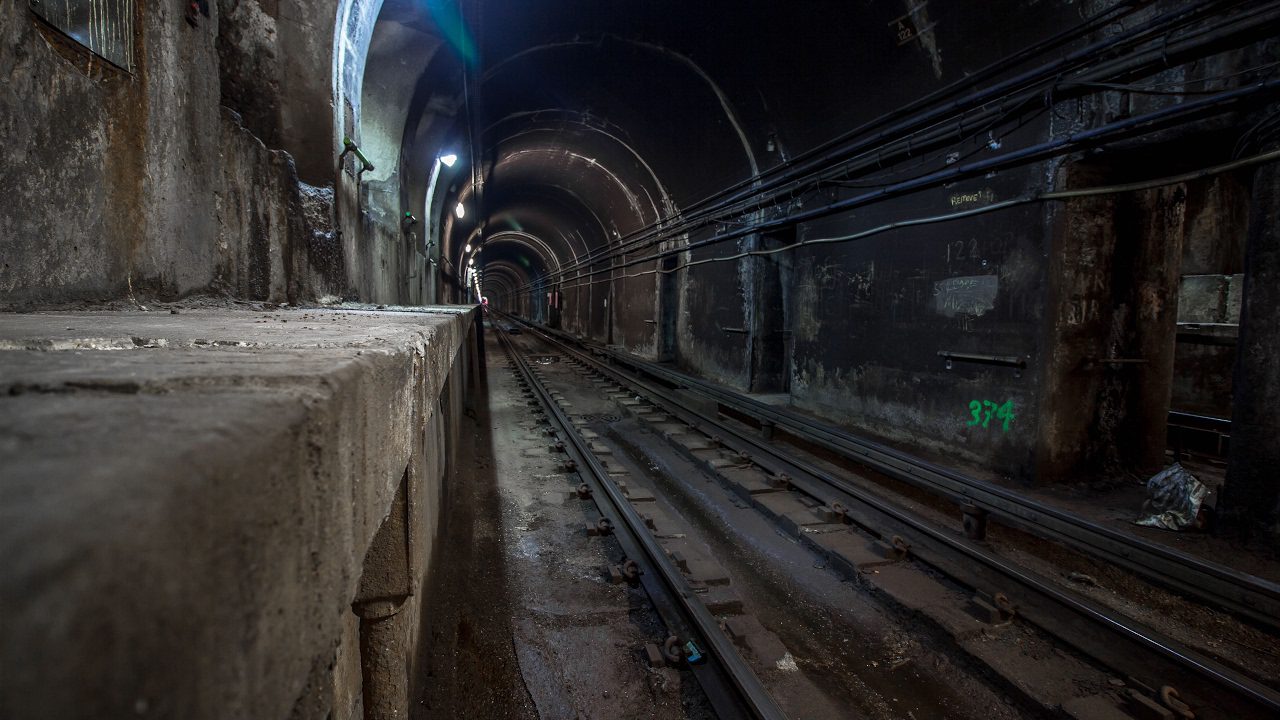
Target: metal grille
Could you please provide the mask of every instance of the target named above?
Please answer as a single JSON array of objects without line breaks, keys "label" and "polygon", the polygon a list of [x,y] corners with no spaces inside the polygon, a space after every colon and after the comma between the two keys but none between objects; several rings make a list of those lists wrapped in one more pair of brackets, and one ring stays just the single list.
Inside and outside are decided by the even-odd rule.
[{"label": "metal grille", "polygon": [[134,45],[133,41],[135,10],[135,0],[29,0],[31,9],[43,19],[100,57],[125,70],[132,70],[134,58]]}]

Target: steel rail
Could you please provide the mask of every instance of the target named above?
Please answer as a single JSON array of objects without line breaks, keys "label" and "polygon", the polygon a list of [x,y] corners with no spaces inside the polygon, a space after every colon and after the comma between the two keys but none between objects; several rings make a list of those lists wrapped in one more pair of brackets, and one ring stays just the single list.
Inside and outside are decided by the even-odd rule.
[{"label": "steel rail", "polygon": [[849,519],[875,536],[899,535],[911,539],[910,554],[967,586],[993,594],[1000,591],[1017,600],[1019,616],[1116,671],[1154,688],[1171,684],[1192,704],[1222,710],[1228,718],[1260,711],[1270,716],[1280,712],[1280,692],[1241,674],[1183,644],[1011,562],[979,544],[949,532],[803,460],[790,456],[757,437],[743,433],[659,387],[626,375],[535,327],[534,331],[545,340],[652,399],[684,421],[713,429],[728,446],[752,453],[752,461],[774,474],[786,474],[793,486],[823,503],[840,502],[847,510]]},{"label": "steel rail", "polygon": [[495,324],[499,340],[521,376],[536,395],[560,437],[566,440],[564,450],[575,463],[579,473],[592,489],[591,496],[604,516],[612,522],[612,533],[628,557],[641,567],[640,581],[669,631],[685,640],[696,640],[707,661],[689,665],[719,717],[728,720],[755,718],[762,720],[786,720],[784,714],[725,634],[715,617],[698,598],[681,573],[614,482],[542,382],[533,372],[519,350],[502,329]]},{"label": "steel rail", "polygon": [[773,424],[786,432],[888,476],[961,503],[977,505],[1001,523],[1057,541],[1134,572],[1146,580],[1242,618],[1272,632],[1280,632],[1280,586],[1276,583],[1107,527],[1017,493],[861,437],[822,422],[760,402],[701,379],[614,351],[585,344],[595,352],[603,353],[641,373],[670,384],[690,388],[743,415]]}]

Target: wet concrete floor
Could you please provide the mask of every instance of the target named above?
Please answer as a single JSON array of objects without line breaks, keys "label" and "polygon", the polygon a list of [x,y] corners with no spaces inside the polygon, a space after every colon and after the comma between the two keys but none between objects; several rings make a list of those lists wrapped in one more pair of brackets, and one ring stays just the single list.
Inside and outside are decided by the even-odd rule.
[{"label": "wet concrete floor", "polygon": [[[607,583],[607,568],[623,559],[613,539],[587,536],[585,527],[598,519],[595,505],[572,495],[578,479],[564,473],[545,426],[523,395],[493,336],[488,337],[487,401],[479,405],[454,456],[458,459],[439,546],[446,549],[431,584],[433,616],[425,619],[432,655],[423,661],[419,717],[526,718],[714,718],[693,676],[683,670],[648,667],[643,646],[667,635],[642,590]],[[630,482],[654,493],[666,515],[679,519],[689,538],[728,570],[747,612],[781,640],[788,650],[789,665],[757,671],[792,718],[1018,718],[1027,711],[937,647],[940,641],[826,569],[820,559],[683,457],[607,392],[529,336],[517,338],[560,395],[564,409],[591,431],[595,443],[610,448],[610,465],[627,474]]]},{"label": "wet concrete floor", "polygon": [[607,568],[623,559],[613,539],[586,536],[585,526],[596,521],[594,506],[571,495],[576,483],[560,470],[560,457],[521,392],[492,334],[487,340],[487,403],[477,404],[474,422],[464,426],[438,547],[445,548],[430,586],[432,615],[426,619],[430,653],[416,674],[424,680],[416,718],[714,718],[693,676],[681,670],[649,667],[643,656],[646,642],[661,642],[666,633],[642,591],[608,583]]}]

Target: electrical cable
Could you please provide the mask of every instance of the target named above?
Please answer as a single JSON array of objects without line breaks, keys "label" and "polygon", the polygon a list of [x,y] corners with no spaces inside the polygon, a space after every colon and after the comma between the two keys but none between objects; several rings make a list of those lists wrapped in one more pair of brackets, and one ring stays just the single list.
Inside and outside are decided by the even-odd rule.
[{"label": "electrical cable", "polygon": [[[758,184],[768,175],[802,163],[874,129],[919,110],[977,84],[1033,57],[1041,55],[1081,37],[1134,11],[1144,4],[1139,2],[1123,2],[1058,35],[991,64],[966,77],[805,151],[785,162],[739,181],[720,191],[690,204],[675,216],[680,216],[690,212],[736,190]],[[1219,3],[1207,2],[1182,8],[1152,20],[1142,27],[1131,31],[1133,37],[1139,37],[1143,31],[1149,32],[1186,17],[1195,17],[1197,11],[1207,11]],[[1124,38],[1112,38],[1075,54],[1083,56],[1092,49],[1100,50],[1117,44]],[[661,220],[628,234],[635,235],[660,227]],[[989,96],[993,88],[989,88],[981,94]],[[1009,84],[1012,80],[1007,80],[999,85]]]},{"label": "electrical cable", "polygon": [[[1058,61],[999,83],[968,98],[956,101],[947,106],[925,113],[925,117],[905,122],[865,140],[860,145],[881,147],[886,135],[913,125],[920,131],[925,123],[945,123],[944,113],[966,107],[981,107],[1007,98],[1008,93],[1028,88],[1036,77],[1044,76],[1046,67],[1050,67],[1059,72],[1050,76],[1061,80],[1061,70],[1123,46],[1126,41],[1137,42],[1159,30],[1168,33],[1175,29],[1200,18],[1201,14],[1215,8],[1218,3],[1207,3],[1180,9],[1150,21],[1127,35],[1109,38]],[[682,234],[714,222],[714,217],[707,219],[705,215],[720,210],[741,199],[731,197],[709,210],[690,214],[692,210],[715,196],[710,196],[665,219],[669,222],[676,219],[678,228],[662,227],[662,220],[630,233],[627,237],[586,254],[564,271],[570,271],[581,265],[593,265],[634,249],[636,245],[650,241],[644,247],[654,245],[654,235],[664,230],[663,235]],[[927,100],[947,94],[939,91],[820,145],[782,165],[776,166],[727,188],[725,193],[751,183],[753,191],[758,190],[757,182],[767,175],[792,166],[824,149],[837,145],[843,140],[858,136],[905,114]],[[1231,25],[1257,16],[1262,10],[1256,8],[1244,15],[1195,33],[1202,36]],[[1159,51],[1147,51],[1141,58],[1148,63],[1155,61],[1168,62],[1168,44],[1166,40]],[[1232,7],[1243,3],[1233,2],[1226,5]],[[1122,61],[1116,72],[1125,67]],[[907,135],[906,142],[910,143],[912,135]],[[1121,58],[1109,65],[1128,59]]]},{"label": "electrical cable", "polygon": [[[837,185],[844,188],[857,189],[877,188],[903,180],[900,178],[884,182],[860,182],[824,181],[823,185]],[[949,155],[954,151],[944,150],[909,167],[896,170],[884,171],[891,176],[908,170],[915,170]],[[1049,107],[1043,107],[1036,112],[1029,116],[1020,116],[1015,127],[999,134],[1006,136],[1026,126],[1028,122],[1044,115],[1049,111]],[[966,153],[958,156],[954,161],[946,162],[944,166],[971,159],[979,153],[990,148],[989,144],[983,144]],[[992,132],[998,124],[993,124],[979,129],[957,144],[961,144],[977,137],[984,132]],[[930,173],[926,172],[912,177],[920,177]],[[863,179],[875,178],[876,174]]]},{"label": "electrical cable", "polygon": [[1260,144],[1264,142],[1269,132],[1276,127],[1280,126],[1280,111],[1265,116],[1241,135],[1233,150],[1232,157],[1238,157],[1252,144],[1256,141]]},{"label": "electrical cable", "polygon": [[756,232],[761,232],[820,218],[857,207],[924,190],[938,185],[1059,156],[1145,131],[1209,113],[1219,114],[1229,104],[1243,101],[1259,94],[1273,95],[1280,87],[1280,80],[1221,93],[1212,98],[1179,104],[1089,130],[1006,153],[989,159],[953,168],[851,197],[820,207],[691,243],[679,248],[653,253],[602,269],[576,275],[573,279],[587,278],[734,239]]},{"label": "electrical cable", "polygon": [[658,274],[668,274],[699,265],[735,261],[751,257],[762,257],[795,250],[806,246],[843,243],[862,239],[900,228],[942,223],[975,216],[1034,202],[1060,201],[1146,190],[1200,179],[1280,159],[1280,149],[1257,155],[1171,176],[1129,183],[1031,194],[956,212],[892,222],[844,235],[806,240],[773,249],[747,251],[726,256],[684,262],[671,268],[661,268],[622,275],[621,277],[591,281],[561,287],[562,291],[618,279],[623,280]]},{"label": "electrical cable", "polygon": [[[563,278],[571,272],[577,273],[574,279],[589,277],[698,247],[738,237],[744,233],[729,233],[676,250],[649,255],[604,269],[583,274],[580,269],[613,260],[628,253],[662,243],[676,235],[685,234],[720,221],[714,212],[724,215],[740,211],[745,206],[752,206],[758,209],[770,203],[776,206],[783,195],[794,196],[807,190],[808,185],[811,181],[789,180],[785,186],[776,187],[773,197],[750,196],[730,199],[728,204],[690,217],[682,212],[658,222],[658,231],[647,233],[639,231],[630,233],[631,238],[596,249],[568,264],[557,276]],[[1127,75],[1157,67],[1164,69],[1172,61],[1188,62],[1204,49],[1221,50],[1223,44],[1275,22],[1275,7],[1253,6],[1240,15],[1206,28],[1199,28],[1175,44],[1166,42],[1158,47],[1110,60],[1083,73],[1086,77],[1102,77]],[[931,118],[942,118],[944,114],[973,101],[974,97],[990,99],[1000,87],[1030,87],[1026,84],[1020,85],[1009,80],[980,92],[968,100],[954,102],[942,109],[926,113],[928,117],[900,123],[898,127],[913,126],[920,132],[928,132],[928,127],[920,124]],[[778,226],[797,221],[797,217],[771,221],[755,228]],[[913,133],[897,142],[911,148],[917,133]],[[1041,90],[1024,93],[1023,102],[1040,97]],[[1175,19],[1189,22],[1199,15],[1184,13]],[[952,123],[944,118],[935,120],[932,127],[947,126]],[[1153,20],[1142,27],[1148,34],[1158,24]],[[1009,117],[1010,108],[997,106],[995,110],[1003,113],[1003,117]],[[1112,49],[1123,46],[1112,37],[1108,46]],[[1030,71],[1019,78],[1034,78],[1036,71]],[[1126,41],[1139,42],[1133,37],[1124,37]],[[1196,6],[1196,10],[1204,10],[1208,5]],[[900,116],[902,112],[896,111],[889,116]],[[883,138],[885,133],[880,133],[874,140]],[[807,217],[810,213],[800,213],[800,218]],[[874,121],[869,125],[877,125],[880,121]]]},{"label": "electrical cable", "polygon": [[1191,80],[1183,80],[1169,81],[1144,85],[1097,82],[1090,82],[1068,83],[1067,86],[1077,85],[1084,87],[1093,87],[1140,94],[1171,96],[1205,95],[1221,92],[1221,88],[1216,90],[1161,90],[1160,88],[1177,86],[1192,83],[1206,83],[1223,81],[1258,71],[1280,67],[1280,61],[1257,66],[1229,74],[1205,78],[1195,78]]}]

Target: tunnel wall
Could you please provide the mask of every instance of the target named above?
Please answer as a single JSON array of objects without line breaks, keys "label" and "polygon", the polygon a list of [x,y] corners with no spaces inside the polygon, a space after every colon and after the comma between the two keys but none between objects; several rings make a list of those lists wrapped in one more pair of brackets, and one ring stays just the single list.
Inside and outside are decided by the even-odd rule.
[{"label": "tunnel wall", "polygon": [[[748,312],[747,305],[754,300],[746,293],[738,263],[715,263],[677,271],[678,294],[669,299],[678,302],[674,332],[676,337],[674,352],[676,362],[681,366],[704,376],[744,390],[749,382],[750,370],[748,360],[751,337],[746,331]],[[724,254],[721,248],[712,247],[684,254],[689,259],[695,261]],[[759,308],[759,312],[770,312],[774,308]],[[695,242],[702,236],[694,235],[690,242]]]},{"label": "tunnel wall", "polygon": [[[293,302],[330,296],[390,303],[424,297],[406,279],[411,251],[399,227],[398,156],[388,169],[393,177],[356,187],[354,171],[335,185],[336,151],[331,150],[331,40],[299,31],[296,13],[314,11],[317,19],[333,13],[332,3],[272,3],[211,3],[210,16],[188,26],[181,3],[138,2],[135,65],[130,73],[111,66],[44,23],[20,1],[0,6],[0,66],[10,68],[9,81],[0,88],[0,122],[13,170],[0,177],[0,193],[9,200],[0,207],[0,305],[25,306],[128,298],[170,299],[197,293],[224,294],[245,299]],[[302,164],[284,148],[304,151]]]},{"label": "tunnel wall", "polygon": [[13,170],[0,178],[0,191],[8,200],[0,210],[0,252],[4,257],[0,286],[9,301],[87,299],[124,296],[130,281],[135,288],[178,294],[210,286],[217,264],[214,191],[221,179],[216,161],[221,133],[213,26],[187,29],[178,4],[142,3],[136,73],[133,77],[109,67],[36,19],[24,3],[12,2],[0,6],[0,67],[9,68],[9,79],[0,90],[0,114]]},{"label": "tunnel wall", "polygon": [[[1175,406],[1223,409],[1230,392],[1231,337],[1200,348],[1176,341],[1175,312],[1186,274],[1218,275],[1222,301],[1234,308],[1240,301],[1239,257],[1202,270],[1168,257],[1184,244],[1204,248],[1223,232],[1243,237],[1244,190],[1225,201],[1195,183],[1097,201],[1031,203],[982,215],[889,231],[851,242],[801,248],[763,259],[700,264],[668,277],[620,277],[653,269],[647,264],[613,270],[613,280],[576,288],[572,272],[566,280],[562,326],[571,332],[645,357],[669,359],[685,370],[749,392],[787,394],[792,405],[861,432],[993,476],[1048,482],[1095,478],[1121,466],[1142,474],[1162,462],[1170,386]],[[614,36],[560,43],[532,53],[495,85],[514,97],[538,75],[572,75],[563,87],[595,87],[599,67],[626,67],[643,57],[647,76],[635,86],[593,94],[592,112],[617,122],[678,209],[749,177],[744,165],[772,166],[982,69],[1113,6],[1109,2],[1007,2],[973,6],[902,3],[834,12],[820,2],[791,7],[766,29],[751,12],[725,17],[708,8],[687,8],[673,16],[669,42],[660,50]],[[949,146],[917,152],[824,187],[748,210],[663,245],[692,244],[761,220],[779,219],[948,167],[1019,150],[1185,102],[1173,88],[1230,88],[1240,73],[1274,59],[1275,40],[1248,36],[1197,61],[1137,77],[1166,91],[1107,91],[1055,103],[1050,95]],[[1239,118],[1223,117],[1143,134],[1096,149],[958,180],[781,230],[782,239],[754,234],[688,252],[669,262],[696,263],[761,247],[842,236],[888,223],[957,213],[1029,194],[1091,185],[1072,168],[1086,158],[1113,168],[1092,178],[1094,186],[1188,172],[1232,156],[1222,137],[1244,131]],[[1020,65],[1005,66],[997,79],[1113,36],[1115,23]],[[1122,23],[1130,28],[1189,5],[1173,0],[1140,7]],[[661,98],[680,120],[646,116],[645,93]],[[617,203],[597,198],[594,205],[607,222],[630,217]],[[726,30],[708,38],[688,29],[712,18]],[[612,170],[633,171],[625,158],[610,158]],[[898,16],[908,18],[905,39],[893,29]],[[664,78],[662,91],[647,89],[654,76]],[[755,48],[748,56],[733,51],[733,44]]]},{"label": "tunnel wall", "polygon": [[220,111],[221,182],[217,191],[214,221],[218,254],[211,288],[240,298],[281,302],[297,302],[324,295],[338,294],[344,286],[343,253],[336,245],[330,215],[332,192],[300,183],[290,156],[281,150],[271,150],[242,126],[238,115],[224,106]]},{"label": "tunnel wall", "polygon": [[[838,247],[793,250],[791,391],[794,404],[824,417],[853,424],[883,438],[911,442],[921,452],[943,453],[1022,474],[1029,472],[1037,433],[1037,376],[1034,359],[1041,355],[1040,327],[1045,307],[1045,221],[1041,207],[1026,207],[930,227],[888,233]],[[856,225],[834,222],[800,229],[799,238],[832,236],[900,218],[946,213],[970,196],[1015,195],[1023,179],[1003,178],[998,182],[962,183],[944,193],[881,205],[859,214]],[[1017,357],[1023,367],[1001,365],[961,358]],[[994,407],[1005,407],[1010,422],[986,414]],[[973,402],[978,403],[980,422],[973,423]],[[943,353],[958,356],[948,362]]]},{"label": "tunnel wall", "polygon": [[[745,391],[787,394],[798,408],[886,440],[908,442],[925,454],[939,454],[1019,477],[1034,473],[1039,430],[1041,332],[1048,292],[1046,263],[1052,238],[1050,209],[1036,206],[932,226],[898,230],[849,243],[786,251],[785,272],[775,259],[704,264],[676,273],[673,360],[685,369]],[[945,8],[932,32],[886,51],[879,24],[850,31],[867,37],[860,46],[835,39],[848,29],[837,22],[814,22],[818,9],[797,8],[783,23],[822,28],[805,49],[779,48],[752,74],[718,65],[718,53],[698,53],[704,68],[729,95],[761,165],[773,164],[887,112],[1070,22],[1076,10],[1054,2],[1032,14],[1016,11],[1009,19],[1020,29],[982,43],[956,43],[957,36],[989,36],[984,20],[996,6],[970,12]],[[784,243],[839,236],[897,220],[964,210],[1051,184],[1053,171],[1038,167],[955,184],[797,226]],[[717,174],[700,170],[668,182],[679,205],[719,189]],[[679,260],[694,262],[762,247],[760,235],[683,254]],[[854,196],[864,190],[831,187],[801,203],[771,208],[770,218]],[[1033,144],[1054,132],[1045,122],[1034,122],[1000,138],[1005,147]],[[1020,358],[1021,368],[954,360],[949,366],[939,352]],[[681,158],[650,158],[664,180]],[[748,100],[757,90],[739,88],[748,77],[760,85],[764,104]],[[835,71],[853,69],[877,53],[875,73]],[[986,415],[991,407],[1005,407],[1010,423]],[[831,72],[817,76],[804,71],[819,62]],[[761,43],[786,42],[781,30]],[[692,244],[711,236],[705,230],[687,239]],[[979,407],[978,423],[972,424],[974,402]],[[967,157],[976,147],[957,147]]]}]

